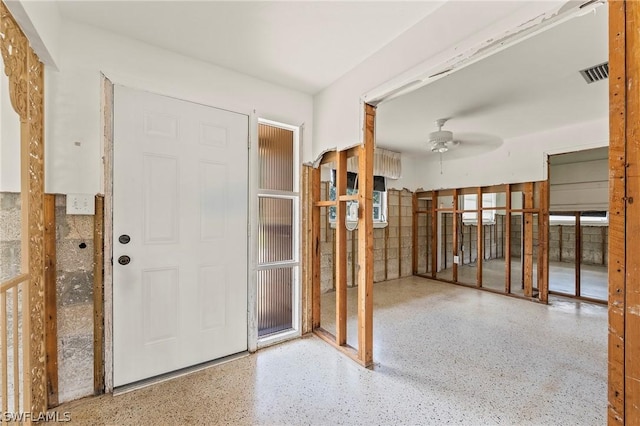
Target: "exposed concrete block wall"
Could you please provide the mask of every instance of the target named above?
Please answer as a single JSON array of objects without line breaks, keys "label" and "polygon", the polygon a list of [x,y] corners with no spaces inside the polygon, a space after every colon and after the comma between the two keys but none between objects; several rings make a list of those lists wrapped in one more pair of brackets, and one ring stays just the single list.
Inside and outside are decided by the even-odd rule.
[{"label": "exposed concrete block wall", "polygon": [[[56,279],[58,335],[59,402],[68,401],[93,394],[93,216],[66,216],[65,195],[57,195],[55,199],[56,209]],[[20,193],[0,193],[0,279],[6,279],[20,273]]]},{"label": "exposed concrete block wall", "polygon": [[0,282],[16,276],[20,274],[21,256],[21,202],[19,193],[0,192]]},{"label": "exposed concrete block wall", "polygon": [[[412,192],[405,190],[392,190],[387,191],[387,202],[388,206],[387,215],[387,228],[374,228],[374,282],[378,282],[412,275],[413,225],[412,221],[413,215]],[[329,209],[322,209],[320,242],[321,254],[321,291],[326,292],[335,289],[335,229],[331,225],[328,219]],[[357,261],[358,251],[357,246],[358,230],[351,232],[347,231],[347,283],[349,287],[357,285]],[[321,199],[327,199],[329,184],[324,182],[321,187]]]},{"label": "exposed concrete block wall", "polygon": [[93,394],[93,250],[93,235],[94,217],[85,215],[66,215],[66,195],[56,195],[56,245],[58,333],[59,398],[61,402],[76,399]]},{"label": "exposed concrete block wall", "polygon": [[[608,261],[608,226],[582,226],[581,242],[582,250],[582,255],[581,262],[585,264],[600,265],[607,265]],[[575,233],[576,227],[573,225],[554,225],[550,226],[549,243],[549,260],[552,261],[575,263]]]}]

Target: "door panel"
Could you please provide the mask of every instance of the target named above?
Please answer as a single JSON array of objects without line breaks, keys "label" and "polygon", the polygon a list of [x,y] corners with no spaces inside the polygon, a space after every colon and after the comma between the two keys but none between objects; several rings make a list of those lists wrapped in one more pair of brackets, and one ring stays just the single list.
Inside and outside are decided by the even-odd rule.
[{"label": "door panel", "polygon": [[[114,142],[114,230],[114,385],[119,386],[242,351],[247,350],[247,272],[248,116],[117,86],[115,91]],[[128,243],[120,243],[118,238],[125,234],[131,237]],[[129,264],[118,263],[121,256],[130,256]]]}]

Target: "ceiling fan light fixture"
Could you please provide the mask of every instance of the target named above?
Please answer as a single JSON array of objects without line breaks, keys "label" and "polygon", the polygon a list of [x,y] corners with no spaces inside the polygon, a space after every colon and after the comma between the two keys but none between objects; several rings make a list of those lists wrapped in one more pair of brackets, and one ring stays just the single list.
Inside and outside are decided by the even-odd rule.
[{"label": "ceiling fan light fixture", "polygon": [[433,143],[432,141],[431,151],[436,153],[440,153],[441,154],[446,152],[450,149],[449,148],[446,141],[434,141]]}]

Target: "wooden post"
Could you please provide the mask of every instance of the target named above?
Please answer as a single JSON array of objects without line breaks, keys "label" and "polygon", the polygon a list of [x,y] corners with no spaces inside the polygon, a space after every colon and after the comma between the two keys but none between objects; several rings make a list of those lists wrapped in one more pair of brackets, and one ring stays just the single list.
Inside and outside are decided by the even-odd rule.
[{"label": "wooden post", "polygon": [[[457,283],[458,279],[458,269],[457,258],[459,254],[458,249],[458,243],[459,245],[458,236],[458,218],[457,218],[459,206],[458,203],[458,189],[453,189],[453,221],[452,225],[453,233],[453,252],[452,281]],[[445,249],[446,251],[446,244]]]},{"label": "wooden post", "polygon": [[581,262],[582,244],[580,212],[575,212],[575,253],[574,257],[575,273],[575,295],[580,297],[581,293]]},{"label": "wooden post", "polygon": [[477,287],[482,287],[482,280],[483,270],[482,272],[484,253],[484,233],[482,215],[482,189],[479,187],[476,192],[477,196],[476,205],[477,203],[477,237],[477,253],[476,276],[476,283]]},{"label": "wooden post", "polygon": [[311,177],[311,167],[303,164],[301,176],[301,195],[302,215],[301,232],[302,260],[301,265],[302,269],[301,273],[302,279],[301,287],[302,309],[302,335],[312,331],[311,321],[312,317],[312,272],[313,253],[311,241],[311,213],[313,209],[313,200],[311,196],[310,175]]},{"label": "wooden post", "polygon": [[45,273],[44,279],[45,289],[45,315],[47,320],[45,330],[46,360],[47,387],[48,403],[49,407],[54,407],[58,405],[58,361],[57,308],[56,261],[56,229],[55,194],[45,194],[44,199],[44,222],[45,226],[44,233]]},{"label": "wooden post", "polygon": [[417,260],[418,244],[418,225],[417,216],[418,204],[417,195],[414,191],[412,194],[412,275],[417,275],[417,268],[418,264]]},{"label": "wooden post", "polygon": [[438,249],[437,251],[438,243],[438,234],[437,230],[438,224],[438,214],[437,209],[438,195],[438,191],[432,191],[432,206],[431,229],[431,272],[432,278],[436,279],[437,273],[437,257]]},{"label": "wooden post", "polygon": [[[523,213],[524,228],[523,229],[524,249],[523,253],[524,259],[524,297],[532,297],[533,293],[533,214],[528,212]],[[524,185],[524,209],[533,209],[533,182],[529,182]]]},{"label": "wooden post", "polygon": [[507,184],[505,187],[506,204],[505,217],[505,245],[504,249],[505,265],[505,293],[507,294],[511,293],[511,185]]},{"label": "wooden post", "polygon": [[539,229],[538,265],[538,272],[539,278],[538,282],[539,300],[544,303],[548,302],[549,261],[549,180],[540,183],[540,189],[539,194],[540,198]]},{"label": "wooden post", "polygon": [[346,217],[346,201],[340,200],[342,196],[346,195],[347,185],[347,155],[346,151],[341,151],[337,153],[336,170],[336,217],[335,240],[335,258],[336,279],[335,283],[336,293],[336,344],[340,346],[345,345],[347,340],[347,261],[347,240]]},{"label": "wooden post", "polygon": [[559,241],[559,262],[562,262],[562,251],[563,247],[562,243],[563,233],[563,227],[562,225],[558,225]]},{"label": "wooden post", "polygon": [[320,268],[321,264],[320,233],[320,207],[315,205],[316,201],[320,201],[320,187],[321,177],[319,168],[314,168],[311,172],[311,193],[313,205],[311,215],[311,233],[312,257],[312,329],[316,329],[320,327],[321,311],[320,301],[321,297],[320,290]]},{"label": "wooden post", "polygon": [[398,190],[398,212],[399,210],[398,217],[398,277],[401,278],[402,276],[402,190]]},{"label": "wooden post", "polygon": [[[627,214],[637,222],[637,209],[627,210],[626,195],[627,173],[627,163],[635,159],[627,149],[627,133],[634,135],[637,124],[638,99],[632,91],[628,97],[626,89],[627,79],[637,81],[640,73],[638,68],[636,39],[632,31],[627,35],[626,26],[627,20],[637,22],[638,6],[635,2],[611,1],[609,5],[609,63],[610,67],[609,86],[610,113],[609,178],[609,294],[608,379],[608,425],[633,424],[629,418],[625,419],[626,382],[629,372],[625,371],[625,351],[628,339],[638,341],[638,324],[634,336],[626,336],[626,307],[627,284],[637,291],[637,280],[626,283],[627,273],[633,273],[637,277],[637,243],[628,249],[626,236]],[[636,263],[626,262],[626,257],[629,253],[635,259]],[[634,179],[637,183],[637,164],[633,164]],[[636,409],[635,423],[639,423]],[[627,272],[627,263],[630,267]]]},{"label": "wooden post", "polygon": [[94,247],[94,286],[93,291],[94,313],[94,334],[93,338],[94,344],[94,394],[98,395],[104,393],[104,353],[103,349],[104,321],[103,265],[104,229],[104,196],[98,194],[95,199],[94,233],[93,237]]},{"label": "wooden post", "polygon": [[373,170],[375,135],[375,107],[365,104],[365,119],[364,140],[359,152],[359,185],[358,196],[360,208],[358,230],[359,235],[358,244],[358,358],[361,363],[369,368],[373,363],[373,201],[372,197],[373,187]]}]

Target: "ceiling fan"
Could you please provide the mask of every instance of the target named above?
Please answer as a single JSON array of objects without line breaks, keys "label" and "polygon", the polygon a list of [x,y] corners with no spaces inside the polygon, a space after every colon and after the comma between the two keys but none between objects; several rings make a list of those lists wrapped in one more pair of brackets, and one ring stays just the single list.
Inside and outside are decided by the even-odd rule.
[{"label": "ceiling fan", "polygon": [[442,128],[448,120],[447,118],[437,119],[435,123],[439,130],[429,133],[428,142],[428,146],[432,152],[442,154],[460,145],[460,141],[454,140],[452,132],[447,130],[442,130]]}]

